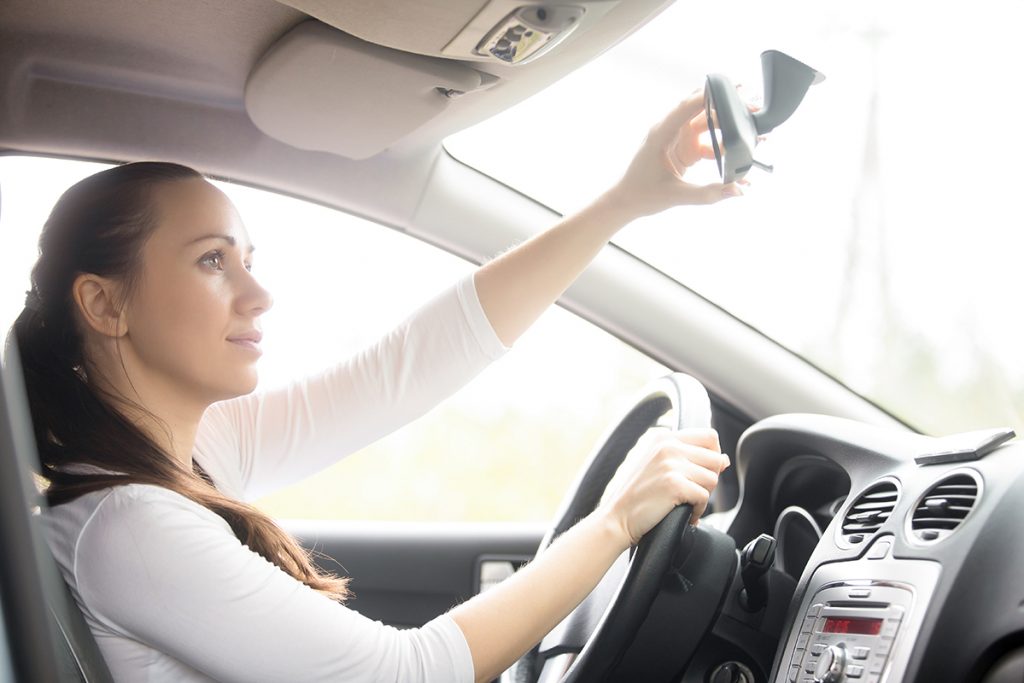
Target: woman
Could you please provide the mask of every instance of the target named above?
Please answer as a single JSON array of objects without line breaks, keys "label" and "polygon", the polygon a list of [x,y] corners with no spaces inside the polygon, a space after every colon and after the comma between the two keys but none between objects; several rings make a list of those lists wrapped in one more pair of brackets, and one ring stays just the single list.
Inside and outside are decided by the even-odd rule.
[{"label": "woman", "polygon": [[693,503],[698,518],[727,463],[713,431],[651,432],[638,443],[599,507],[513,578],[416,630],[400,631],[380,625],[339,604],[347,595],[345,580],[319,571],[297,543],[245,500],[313,473],[429,409],[502,354],[571,283],[615,232],[634,218],[680,204],[709,203],[740,193],[735,186],[687,184],[682,173],[709,152],[698,143],[704,124],[702,95],[694,93],[652,130],[621,180],[586,209],[503,255],[427,305],[376,345],[337,367],[273,393],[253,394],[260,339],[259,318],[273,303],[251,274],[252,246],[236,210],[223,194],[192,169],[165,163],[126,164],[88,177],[64,193],[45,225],[26,306],[12,330],[19,345],[51,509],[44,516],[52,550],[117,680],[186,681],[224,680],[489,681],[531,647],[588,594],[616,558],[678,504]]}]

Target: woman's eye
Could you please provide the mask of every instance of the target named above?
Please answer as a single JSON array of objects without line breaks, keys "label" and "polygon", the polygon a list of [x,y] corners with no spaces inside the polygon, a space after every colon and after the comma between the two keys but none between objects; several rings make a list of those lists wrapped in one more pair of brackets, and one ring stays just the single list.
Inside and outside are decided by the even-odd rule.
[{"label": "woman's eye", "polygon": [[224,264],[224,253],[219,251],[215,251],[204,255],[200,261],[201,264],[206,265],[216,270],[223,270]]}]

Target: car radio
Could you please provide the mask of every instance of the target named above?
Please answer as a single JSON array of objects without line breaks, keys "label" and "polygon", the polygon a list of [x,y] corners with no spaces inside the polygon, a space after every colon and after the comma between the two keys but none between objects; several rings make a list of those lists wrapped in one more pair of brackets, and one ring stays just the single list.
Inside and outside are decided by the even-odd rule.
[{"label": "car radio", "polygon": [[789,665],[788,682],[838,683],[843,680],[875,683],[880,681],[904,614],[911,606],[913,593],[910,588],[893,584],[840,582],[820,588],[812,599],[813,604],[803,616],[801,627]]},{"label": "car radio", "polygon": [[823,564],[817,567],[807,585],[776,670],[774,683],[886,683],[902,680],[909,662],[911,651],[922,627],[925,610],[930,601],[941,570],[939,563],[917,560],[898,560],[879,554],[879,560],[859,560]]}]

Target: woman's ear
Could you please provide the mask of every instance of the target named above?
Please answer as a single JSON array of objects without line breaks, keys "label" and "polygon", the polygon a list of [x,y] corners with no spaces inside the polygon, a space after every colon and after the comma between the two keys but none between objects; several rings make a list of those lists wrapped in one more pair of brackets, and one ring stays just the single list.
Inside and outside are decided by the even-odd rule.
[{"label": "woman's ear", "polygon": [[127,334],[127,320],[117,303],[120,299],[120,284],[108,278],[90,274],[80,274],[74,281],[72,287],[72,295],[80,315],[88,327],[102,335],[109,337],[121,337]]}]

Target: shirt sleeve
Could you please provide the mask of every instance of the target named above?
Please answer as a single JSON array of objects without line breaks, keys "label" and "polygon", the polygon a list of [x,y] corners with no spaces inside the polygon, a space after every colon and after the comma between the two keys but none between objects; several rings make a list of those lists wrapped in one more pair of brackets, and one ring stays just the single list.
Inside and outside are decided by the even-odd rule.
[{"label": "shirt sleeve", "polygon": [[196,441],[197,460],[231,493],[248,501],[314,474],[420,416],[465,385],[495,359],[507,351],[490,324],[477,295],[472,275],[438,296],[373,345],[339,365],[276,390],[249,395],[212,405],[202,419]]},{"label": "shirt sleeve", "polygon": [[239,542],[222,518],[173,492],[154,486],[133,485],[118,488],[102,502],[83,531],[76,548],[75,569],[79,594],[96,619],[113,632],[144,643],[219,681],[341,681],[360,683],[447,681],[472,683],[474,676],[471,654],[460,629],[449,616],[441,616],[419,629],[399,630],[371,620],[305,586]]}]

